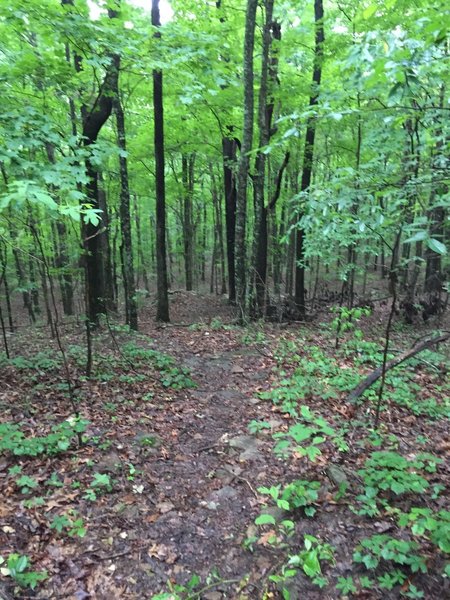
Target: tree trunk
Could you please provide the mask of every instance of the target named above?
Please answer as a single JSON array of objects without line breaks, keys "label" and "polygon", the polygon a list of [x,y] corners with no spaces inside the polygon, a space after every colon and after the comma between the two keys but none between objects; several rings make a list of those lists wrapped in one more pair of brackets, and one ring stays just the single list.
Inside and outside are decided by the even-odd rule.
[{"label": "tree trunk", "polygon": [[182,154],[182,172],[183,194],[183,231],[184,253],[185,279],[186,291],[192,291],[193,287],[193,271],[194,255],[195,235],[193,223],[193,203],[194,181],[194,175],[195,153],[188,155]]},{"label": "tree trunk", "polygon": [[[430,233],[430,237],[436,240],[442,244],[444,241],[444,232],[446,217],[446,208],[440,200],[446,196],[448,192],[448,186],[445,182],[440,184],[434,180],[437,178],[435,172],[433,172],[433,187],[430,199],[430,208],[428,212],[428,217]],[[445,279],[442,271],[441,254],[428,247],[426,254],[425,291],[430,293],[441,294]],[[433,170],[439,171],[439,164],[442,159],[444,148],[444,140],[441,120],[439,117],[436,129],[436,152],[432,162]],[[440,95],[439,106],[443,110],[445,101],[445,89],[443,84],[440,89]]]},{"label": "tree trunk", "polygon": [[247,207],[247,184],[250,158],[249,153],[252,147],[254,113],[254,102],[253,87],[254,83],[253,60],[254,43],[256,20],[257,0],[247,0],[247,5],[245,26],[244,59],[243,77],[244,81],[244,107],[243,138],[239,163],[236,212],[236,236],[235,240],[236,260],[236,298],[242,320],[246,313],[246,229]]},{"label": "tree trunk", "polygon": [[[119,87],[119,82],[117,78],[114,102],[116,115],[118,146],[121,151],[119,155],[120,181],[120,210],[121,244],[120,248],[121,262],[124,285],[126,323],[134,330],[138,330],[138,323],[133,255],[130,209],[130,197],[128,171],[128,166],[126,154],[126,137],[125,118],[121,101]],[[120,66],[120,58],[117,57],[116,67],[119,72]]]},{"label": "tree trunk", "polygon": [[[222,141],[223,164],[224,176],[225,206],[226,237],[227,245],[228,280],[229,294],[229,302],[233,305],[236,301],[235,268],[235,240],[236,218],[236,206],[237,198],[236,179],[234,171],[234,167],[237,162],[237,158],[236,154],[238,145],[236,139],[231,137],[224,137]],[[230,136],[232,135],[232,128],[230,127]]]},{"label": "tree trunk", "polygon": [[[101,219],[100,222],[95,224],[91,222],[82,224],[82,234],[85,253],[85,266],[86,274],[85,278],[86,290],[87,311],[89,320],[94,324],[98,323],[100,314],[104,313],[107,307],[108,291],[106,287],[104,245],[103,236],[106,236],[107,228]],[[97,141],[99,133],[111,114],[113,101],[113,93],[117,86],[118,72],[115,65],[114,56],[112,56],[110,65],[100,86],[97,96],[90,109],[85,104],[81,108],[83,145],[87,148]],[[88,157],[86,161],[86,172],[88,179],[86,190],[89,202],[94,209],[100,209],[99,195],[98,172],[96,164]],[[75,69],[79,74],[82,70],[82,57],[75,53],[74,60]],[[117,11],[108,8],[108,18],[117,18]],[[61,0],[63,5],[73,6],[73,0]],[[71,111],[72,126],[74,126],[74,116]]]},{"label": "tree trunk", "polygon": [[[153,81],[154,127],[155,180],[156,186],[156,251],[157,273],[157,307],[156,320],[169,323],[169,309],[166,252],[166,219],[165,196],[165,168],[164,145],[164,123],[163,100],[163,72],[158,69],[153,69],[152,77]],[[159,0],[152,0],[151,21],[153,26],[160,27],[160,19]],[[161,37],[161,33],[157,30],[154,35],[156,39]]]},{"label": "tree trunk", "polygon": [[[268,231],[267,210],[265,204],[265,178],[266,156],[263,149],[269,144],[270,130],[273,111],[273,100],[269,101],[269,57],[272,38],[272,31],[276,32],[280,31],[279,25],[273,22],[273,10],[274,0],[265,0],[265,10],[266,14],[263,35],[258,115],[259,141],[258,145],[260,149],[257,153],[255,161],[255,173],[253,177],[255,213],[255,234],[253,267],[256,296],[256,317],[262,317],[267,303],[266,298],[267,292],[266,287],[267,265]],[[273,85],[276,78],[276,69],[271,72]]]},{"label": "tree trunk", "polygon": [[[133,204],[135,221],[137,241],[138,259],[139,259],[138,268],[138,286],[139,284],[139,274],[142,273],[143,282],[145,290],[149,293],[150,291],[149,283],[147,273],[143,248],[141,229],[140,218],[137,201],[137,197],[138,196],[134,195],[134,200]],[[154,251],[154,244],[151,244],[152,254]],[[151,223],[151,229],[153,229],[153,223]]]},{"label": "tree trunk", "polygon": [[[314,6],[315,28],[315,44],[313,78],[313,85],[309,103],[310,109],[318,105],[318,96],[322,73],[322,67],[324,36],[323,16],[324,18],[323,0],[314,0]],[[305,241],[305,231],[303,227],[299,227],[296,236],[296,267],[295,290],[295,303],[300,317],[304,318],[306,313],[305,298],[305,270],[306,272],[304,243]],[[313,166],[315,137],[316,133],[316,120],[314,116],[310,116],[307,122],[303,160],[303,166],[300,191],[304,193],[308,191],[311,183]]]}]

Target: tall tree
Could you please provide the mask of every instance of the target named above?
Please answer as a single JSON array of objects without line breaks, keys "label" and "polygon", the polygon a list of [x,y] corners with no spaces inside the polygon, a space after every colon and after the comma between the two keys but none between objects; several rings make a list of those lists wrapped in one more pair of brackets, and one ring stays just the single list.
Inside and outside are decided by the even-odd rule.
[{"label": "tall tree", "polygon": [[[105,247],[108,241],[103,238],[107,235],[107,226],[101,221],[95,221],[83,222],[82,232],[85,250],[86,292],[88,317],[92,323],[98,323],[99,317],[107,309],[107,297],[106,264]],[[89,107],[85,102],[81,105],[82,127],[82,137],[84,145],[88,149],[96,143],[101,130],[111,115],[113,104],[114,92],[117,88],[118,73],[112,53],[109,58],[105,74],[96,97]],[[99,171],[97,163],[92,156],[88,155],[86,162],[86,169],[88,180],[86,191],[89,201],[93,208],[100,209],[101,201],[100,197],[101,191],[99,185]],[[77,73],[81,73],[83,69],[82,56],[75,51],[74,56],[74,65]],[[117,18],[117,11],[109,7],[108,14],[110,19]],[[63,5],[73,8],[73,0],[62,0]]]},{"label": "tall tree", "polygon": [[236,298],[242,319],[246,311],[246,270],[247,266],[246,253],[247,188],[250,159],[249,153],[252,147],[254,115],[254,93],[253,89],[254,83],[254,61],[253,57],[256,21],[257,0],[247,0],[245,27],[244,52],[243,62],[244,114],[241,153],[239,163],[237,192],[236,215],[236,238],[235,242],[236,256]]},{"label": "tall tree", "polygon": [[[161,69],[154,68],[152,73],[153,81],[154,127],[155,182],[156,186],[156,252],[157,274],[157,310],[156,317],[157,321],[169,322],[169,310],[166,253],[166,218],[165,195],[165,168],[164,145],[164,120],[163,97],[163,74]],[[161,26],[160,17],[159,0],[152,0],[151,21],[153,26],[157,28]],[[156,30],[153,36],[158,40],[161,36],[161,32]]]},{"label": "tall tree", "polygon": [[[314,109],[318,104],[320,82],[321,84],[323,54],[324,34],[324,26],[323,21],[324,15],[323,0],[314,0],[315,39],[312,91],[309,101],[309,108]],[[305,239],[305,232],[303,226],[299,226],[296,235],[296,268],[295,291],[295,303],[300,317],[304,317],[306,312],[305,299],[305,270],[306,272],[304,247]],[[308,192],[312,178],[314,153],[314,149],[317,121],[315,115],[311,115],[308,119],[306,128],[302,175],[300,189],[300,194],[305,194]],[[303,196],[300,201],[305,202]]]},{"label": "tall tree", "polygon": [[[124,289],[125,302],[126,322],[132,329],[137,330],[138,323],[133,256],[133,252],[130,211],[130,197],[126,139],[125,117],[121,100],[119,86],[119,78],[117,78],[117,86],[115,90],[114,103],[117,127],[117,143],[121,151],[119,155],[120,179],[120,215],[121,245],[120,250]],[[120,56],[114,56],[116,70],[120,73]]]}]

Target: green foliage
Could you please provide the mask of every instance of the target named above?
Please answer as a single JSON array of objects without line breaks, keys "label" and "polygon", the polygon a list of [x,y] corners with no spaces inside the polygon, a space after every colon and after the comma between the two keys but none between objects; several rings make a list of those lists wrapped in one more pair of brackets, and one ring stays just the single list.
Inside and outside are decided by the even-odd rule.
[{"label": "green foliage", "polygon": [[408,460],[398,453],[390,451],[373,452],[370,457],[366,460],[364,468],[358,471],[363,480],[366,487],[374,489],[377,493],[383,491],[390,491],[397,495],[399,495],[411,492],[418,493],[423,493],[429,486],[428,480],[417,472],[425,470],[430,473],[434,473],[436,469],[436,465],[443,461],[440,459],[430,454],[424,453],[418,454],[415,459]]},{"label": "green foliage", "polygon": [[0,555],[0,572],[3,576],[10,577],[21,587],[35,589],[39,582],[44,581],[48,576],[46,571],[42,571],[38,572],[29,570],[30,564],[29,556],[24,555],[20,555],[16,553],[11,553],[6,560],[6,566],[1,566],[5,564],[5,559]]},{"label": "green foliage", "polygon": [[136,367],[150,364],[161,373],[160,381],[164,387],[178,390],[196,387],[195,382],[191,379],[189,370],[183,367],[179,367],[175,364],[175,360],[169,355],[150,349],[137,346],[131,342],[123,346],[123,353],[127,361]]},{"label": "green foliage", "polygon": [[274,433],[273,437],[277,442],[274,448],[275,455],[285,456],[291,452],[296,452],[307,457],[314,462],[321,453],[320,446],[329,438],[334,439],[344,450],[345,448],[339,435],[328,423],[324,418],[316,416],[307,406],[303,405],[300,408],[300,415],[297,422],[289,428],[287,432]]},{"label": "green foliage", "polygon": [[[300,568],[318,587],[324,587],[327,583],[327,579],[322,576],[322,561],[333,562],[334,549],[327,543],[323,543],[317,538],[311,535],[305,535],[303,541],[304,549],[298,553],[290,556],[287,562],[282,568],[281,573],[277,575],[272,575],[268,578],[282,587],[289,578],[295,577]],[[283,586],[283,597],[290,598],[289,591]]]},{"label": "green foliage", "polygon": [[[396,497],[406,494],[421,494],[429,488],[429,483],[422,473],[435,473],[436,465],[443,461],[427,453],[420,453],[413,459],[409,460],[394,451],[373,452],[365,462],[364,468],[357,471],[364,483],[364,492],[355,497],[359,504],[357,508],[351,508],[358,514],[372,516],[378,515],[380,505],[386,506],[392,494]],[[387,493],[387,498],[381,495]]]},{"label": "green foliage", "polygon": [[416,536],[429,538],[442,552],[450,554],[450,512],[445,510],[434,512],[428,508],[413,508],[407,513],[399,513],[398,521],[399,527],[410,527],[412,534]]},{"label": "green foliage", "polygon": [[[259,493],[270,496],[276,503],[278,507],[286,511],[292,511],[299,508],[303,508],[306,516],[313,516],[315,513],[314,503],[318,500],[318,491],[320,488],[320,482],[316,481],[298,480],[294,480],[282,489],[280,485],[269,488],[265,487],[258,488]],[[264,524],[258,521],[259,517],[255,522],[257,524]]]},{"label": "green foliage", "polygon": [[282,379],[279,384],[271,390],[260,394],[260,398],[271,400],[285,412],[294,417],[298,416],[299,404],[310,396],[319,397],[325,400],[338,397],[341,392],[352,390],[359,383],[360,375],[357,370],[347,368],[343,369],[336,357],[328,356],[322,349],[315,346],[310,346],[305,357],[298,357],[297,366],[291,377]]},{"label": "green foliage", "polygon": [[0,424],[0,452],[7,452],[17,456],[31,456],[35,457],[43,454],[51,456],[68,450],[74,438],[86,431],[89,422],[80,418],[71,418],[51,427],[51,433],[46,436],[27,437],[21,430],[19,425],[12,423],[6,423]]},{"label": "green foliage", "polygon": [[85,490],[84,498],[91,501],[95,501],[100,496],[106,493],[111,492],[113,487],[113,483],[110,476],[106,473],[99,473],[97,472],[93,474],[93,478],[89,487]]},{"label": "green foliage", "polygon": [[17,479],[16,482],[17,487],[19,487],[22,494],[27,494],[38,487],[40,483],[33,478],[26,475],[23,475]]},{"label": "green foliage", "polygon": [[256,434],[262,431],[267,430],[271,430],[272,428],[271,424],[267,422],[260,420],[253,420],[249,422],[248,427],[249,432],[253,434]]},{"label": "green foliage", "polygon": [[0,356],[0,367],[11,366],[20,371],[52,371],[61,368],[61,359],[49,351],[42,351],[27,357],[23,356],[19,356],[9,359]]},{"label": "green foliage", "polygon": [[357,588],[354,582],[353,577],[339,577],[336,585],[336,589],[340,591],[344,595],[353,594],[357,594]]},{"label": "green foliage", "polygon": [[64,533],[71,537],[83,537],[86,535],[87,529],[82,518],[77,516],[76,512],[72,511],[72,514],[63,514],[54,516],[50,523],[50,528],[55,530],[59,533]]},{"label": "green foliage", "polygon": [[419,572],[426,573],[427,569],[426,560],[415,552],[420,548],[416,542],[404,540],[399,540],[386,534],[378,534],[371,537],[361,540],[354,552],[353,559],[356,563],[363,563],[368,570],[373,570],[377,568],[381,561],[391,562],[397,565],[406,566],[414,573]]},{"label": "green foliage", "polygon": [[203,582],[201,578],[198,575],[194,574],[186,584],[178,584],[168,581],[167,586],[168,592],[165,591],[155,595],[152,595],[152,600],[200,600],[204,597],[203,594],[212,589],[228,583],[237,583],[236,580],[227,581],[222,579],[217,570],[213,569],[206,577]]}]

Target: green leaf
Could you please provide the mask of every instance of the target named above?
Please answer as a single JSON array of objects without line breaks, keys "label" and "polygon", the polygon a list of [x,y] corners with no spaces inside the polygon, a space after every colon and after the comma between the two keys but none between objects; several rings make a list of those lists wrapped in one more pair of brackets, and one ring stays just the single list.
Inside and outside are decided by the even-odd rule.
[{"label": "green leaf", "polygon": [[405,486],[401,484],[398,482],[394,481],[390,486],[393,492],[398,495],[402,494],[405,490]]},{"label": "green leaf", "polygon": [[428,238],[427,243],[428,247],[434,252],[441,255],[446,255],[447,251],[445,244],[434,238]]},{"label": "green leaf", "polygon": [[303,569],[306,575],[313,577],[321,572],[320,563],[316,551],[309,551],[304,558]]},{"label": "green leaf", "polygon": [[25,571],[27,567],[28,563],[28,557],[24,555],[21,555],[15,564],[14,568],[17,573],[21,573]]},{"label": "green leaf", "polygon": [[412,243],[425,240],[428,236],[428,232],[426,230],[423,230],[419,231],[411,237],[405,240],[405,243]]},{"label": "green leaf", "polygon": [[277,524],[275,519],[272,515],[268,514],[260,514],[255,520],[255,524],[258,525],[264,525],[269,524],[273,525]]},{"label": "green leaf", "polygon": [[374,15],[378,8],[379,7],[375,4],[371,4],[364,10],[362,14],[364,19],[368,19]]}]

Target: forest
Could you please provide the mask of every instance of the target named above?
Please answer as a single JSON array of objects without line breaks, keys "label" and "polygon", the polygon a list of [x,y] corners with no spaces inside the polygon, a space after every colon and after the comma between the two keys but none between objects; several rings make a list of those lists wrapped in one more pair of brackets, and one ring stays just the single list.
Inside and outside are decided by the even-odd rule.
[{"label": "forest", "polygon": [[450,507],[449,503],[450,333],[450,8],[444,0],[8,0],[0,8],[0,599],[210,600],[435,599],[450,595]]}]

